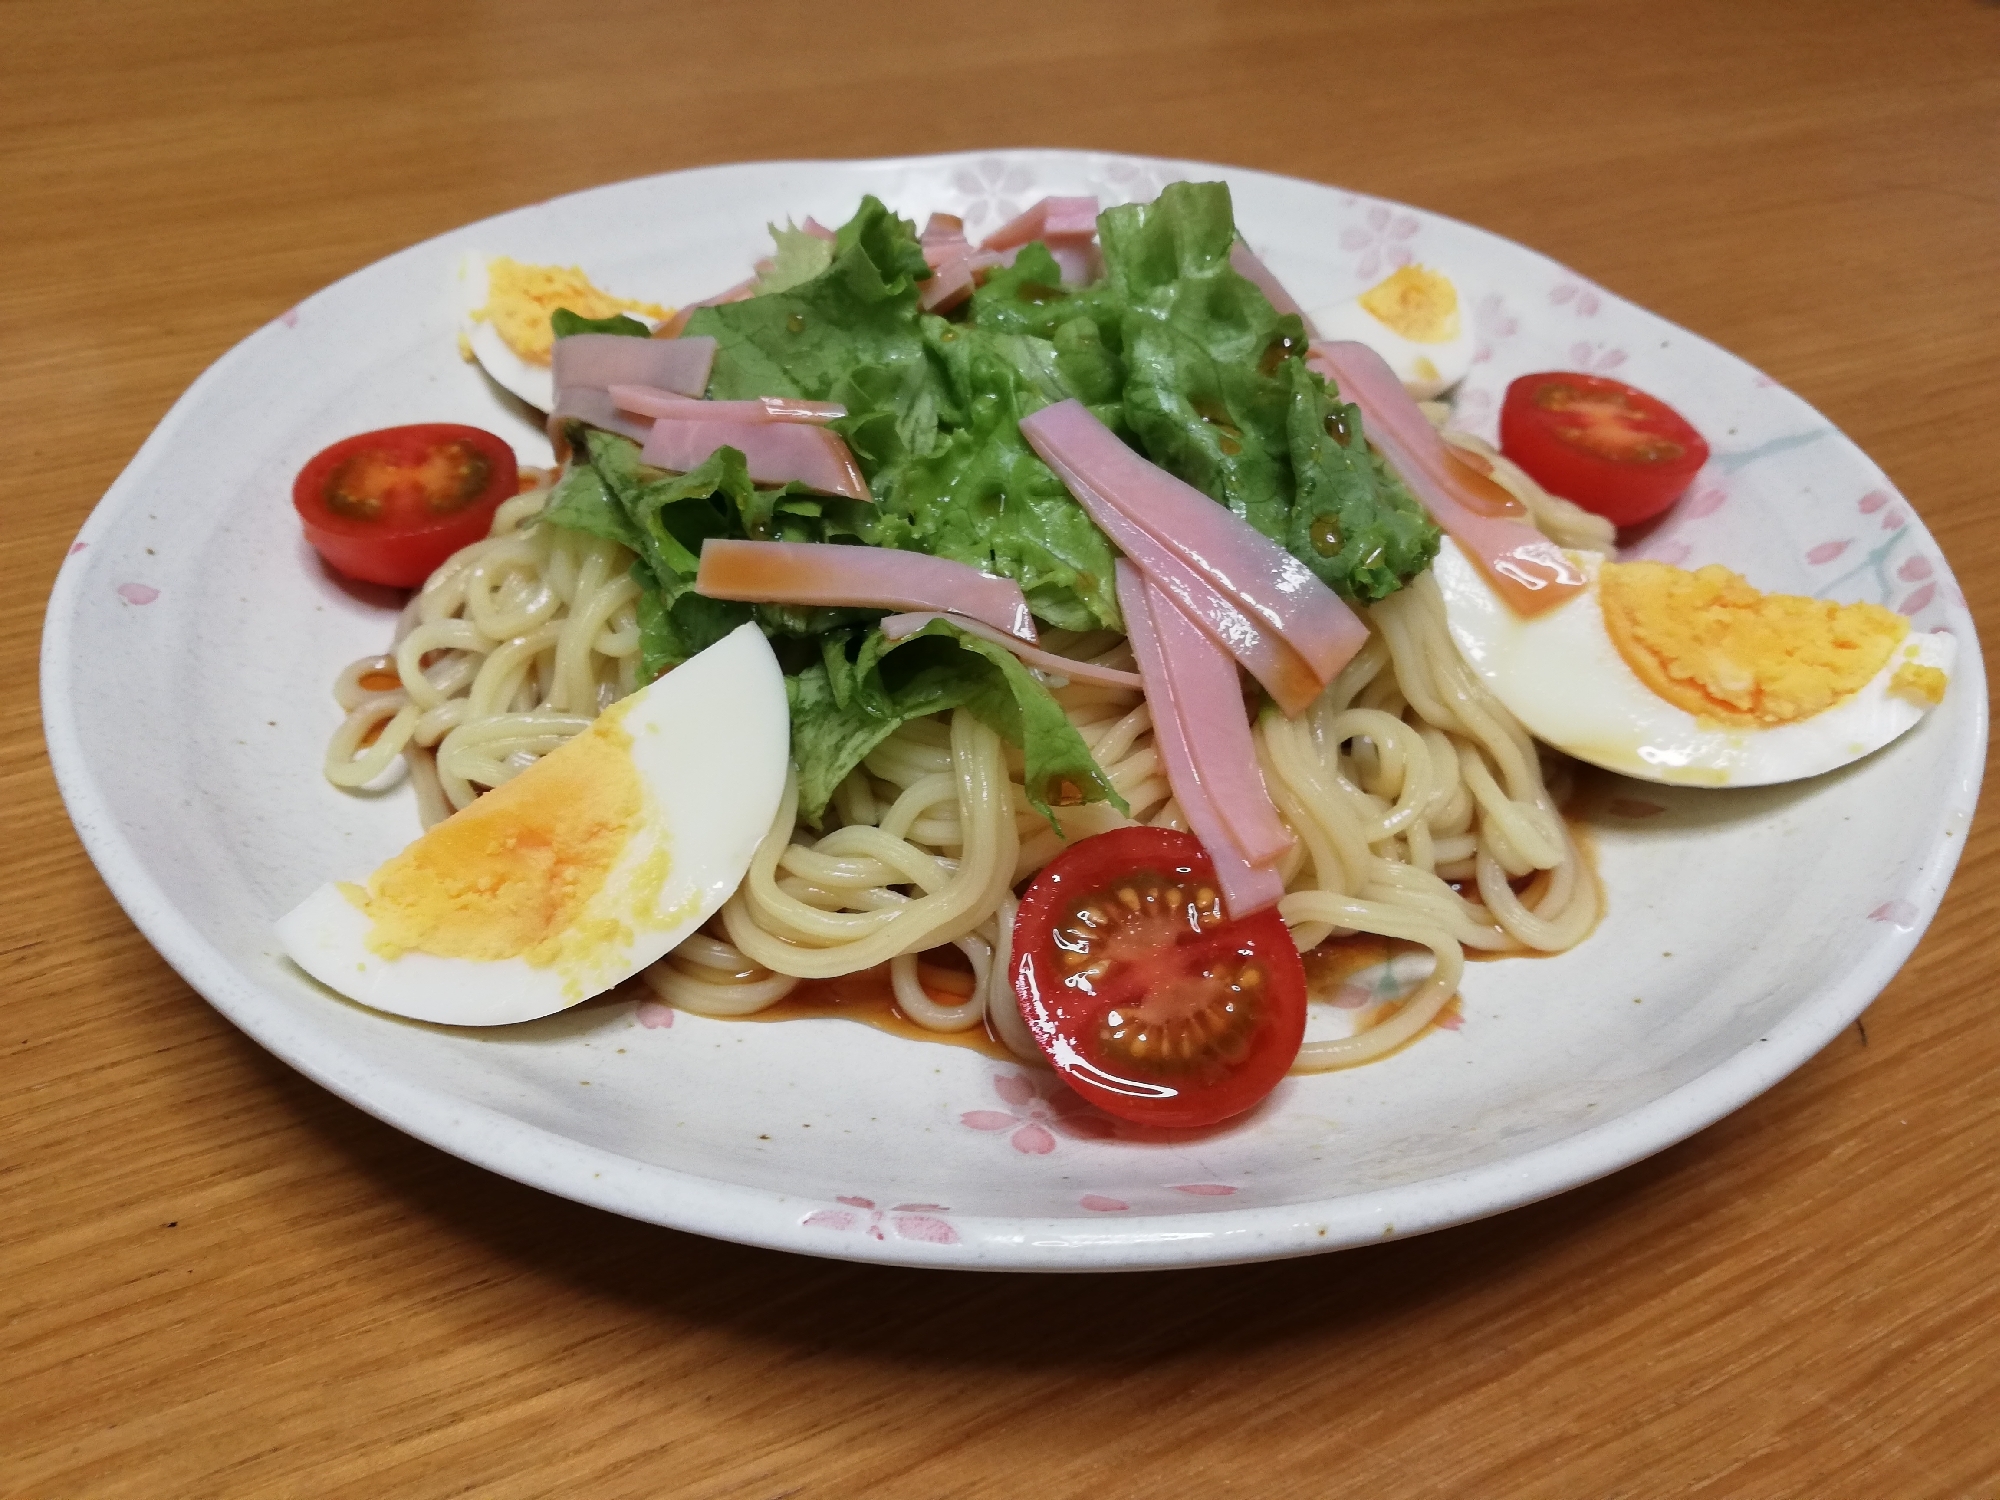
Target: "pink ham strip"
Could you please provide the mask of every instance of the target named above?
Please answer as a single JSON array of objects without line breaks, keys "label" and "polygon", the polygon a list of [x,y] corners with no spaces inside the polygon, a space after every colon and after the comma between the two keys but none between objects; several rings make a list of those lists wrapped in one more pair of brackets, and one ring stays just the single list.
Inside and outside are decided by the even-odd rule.
[{"label": "pink ham strip", "polygon": [[1016,637],[972,618],[953,612],[926,611],[897,614],[885,617],[879,623],[884,636],[891,641],[898,641],[915,634],[933,620],[943,620],[968,633],[1006,647],[1028,666],[1072,680],[1135,689],[1143,688],[1142,679],[1135,673],[1058,655],[1027,645]]},{"label": "pink ham strip", "polygon": [[1095,245],[1088,243],[1064,243],[1050,246],[1050,254],[1059,266],[1064,285],[1086,286],[1097,280],[1102,271],[1101,255]]},{"label": "pink ham strip", "polygon": [[997,229],[982,242],[982,249],[1005,250],[1039,239],[1052,245],[1061,240],[1089,240],[1095,233],[1099,201],[1093,196],[1080,197],[1045,197],[1028,210]]},{"label": "pink ham strip", "polygon": [[1343,399],[1361,408],[1367,436],[1440,526],[1468,551],[1515,613],[1530,618],[1550,610],[1587,586],[1585,575],[1550,541],[1526,521],[1523,506],[1487,476],[1475,470],[1444,442],[1379,353],[1356,341],[1311,344],[1307,364],[1334,382]]},{"label": "pink ham strip", "polygon": [[1275,276],[1240,237],[1233,242],[1229,257],[1232,268],[1256,285],[1279,314],[1297,314],[1303,322],[1309,340],[1318,336],[1311,319]]},{"label": "pink ham strip", "polygon": [[1358,652],[1368,637],[1367,626],[1304,564],[1209,497],[1135,453],[1075,399],[1049,406],[1020,421],[1020,431],[1075,495],[1087,489],[1118,510],[1193,569],[1263,627],[1286,640],[1324,686]]},{"label": "pink ham strip", "polygon": [[1200,780],[1248,862],[1258,865],[1272,864],[1295,842],[1274,807],[1260,771],[1236,665],[1157,584],[1146,583],[1152,625],[1175,703],[1187,711],[1181,727]]},{"label": "pink ham strip", "polygon": [[1189,827],[1211,856],[1229,915],[1238,918],[1275,904],[1284,893],[1282,879],[1271,866],[1253,864],[1241,848],[1198,773],[1188,736],[1188,716],[1202,707],[1177,702],[1151,611],[1156,598],[1166,610],[1174,607],[1149,589],[1139,571],[1122,559],[1116,565],[1117,590],[1130,642],[1144,682],[1154,730],[1154,739],[1179,808]]},{"label": "pink ham strip", "polygon": [[1037,638],[1033,619],[1019,584],[947,559],[881,547],[709,539],[703,546],[695,590],[708,597],[740,601],[949,612],[967,616],[1031,643]]},{"label": "pink ham strip", "polygon": [[645,386],[620,384],[609,388],[609,397],[619,410],[649,417],[682,418],[711,418],[755,422],[796,422],[823,425],[847,414],[840,404],[785,397],[763,397],[745,400],[707,400]]},{"label": "pink ham strip", "polygon": [[705,390],[716,352],[716,341],[710,337],[663,340],[611,334],[583,333],[556,339],[552,352],[553,387],[559,392],[571,387],[606,389],[615,384],[645,385],[698,397]]},{"label": "pink ham strip", "polygon": [[1150,579],[1159,584],[1200,627],[1266,688],[1288,717],[1297,717],[1317,698],[1324,684],[1282,638],[1259,627],[1228,599],[1150,535],[1092,491],[1072,489],[1081,504],[1106,536]]},{"label": "pink ham strip", "polygon": [[650,435],[652,423],[647,420],[637,420],[617,408],[609,394],[603,389],[579,386],[558,389],[546,428],[561,458],[568,447],[561,431],[566,422],[574,420],[621,435],[643,444]]},{"label": "pink ham strip", "polygon": [[642,451],[642,461],[671,471],[690,472],[723,446],[734,448],[744,455],[751,480],[761,484],[801,483],[818,491],[865,501],[873,498],[843,439],[822,427],[790,422],[669,418],[656,419]]},{"label": "pink ham strip", "polygon": [[920,244],[927,261],[934,270],[950,261],[972,253],[974,248],[965,236],[962,219],[955,215],[933,213],[927,222],[920,237]]}]

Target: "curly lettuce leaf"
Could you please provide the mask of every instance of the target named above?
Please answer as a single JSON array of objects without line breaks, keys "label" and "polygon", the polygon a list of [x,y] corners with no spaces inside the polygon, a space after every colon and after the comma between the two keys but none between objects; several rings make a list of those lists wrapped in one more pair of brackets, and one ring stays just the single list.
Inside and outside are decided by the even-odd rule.
[{"label": "curly lettuce leaf", "polygon": [[768,226],[774,242],[774,252],[768,262],[762,262],[755,289],[758,294],[788,291],[822,274],[832,263],[835,243],[793,226],[789,221],[783,230],[773,224]]},{"label": "curly lettuce leaf", "polygon": [[1297,360],[1287,360],[1284,371],[1291,396],[1287,432],[1297,491],[1284,544],[1322,579],[1349,601],[1371,602],[1387,596],[1430,565],[1439,548],[1439,529],[1365,441],[1360,409],[1334,399],[1322,377]]},{"label": "curly lettuce leaf", "polygon": [[1031,802],[1061,831],[1051,807],[1105,799],[1129,811],[1048,689],[1006,649],[964,633],[945,621],[936,621],[901,642],[889,643],[878,629],[825,637],[820,659],[786,679],[793,724],[793,759],[798,772],[801,816],[817,825],[837,786],[878,744],[909,720],[964,706],[1024,753],[1026,789]]}]

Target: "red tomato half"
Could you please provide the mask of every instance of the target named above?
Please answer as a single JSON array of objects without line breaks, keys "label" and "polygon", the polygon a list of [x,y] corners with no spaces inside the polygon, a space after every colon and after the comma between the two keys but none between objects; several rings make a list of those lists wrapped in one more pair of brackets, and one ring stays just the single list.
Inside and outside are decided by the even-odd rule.
[{"label": "red tomato half", "polygon": [[1059,1074],[1083,1096],[1113,1115],[1160,1127],[1198,1127],[1229,1119],[1264,1099],[1288,1070],[1303,1041],[1307,992],[1304,968],[1289,931],[1273,909],[1236,921],[1225,919],[1210,857],[1193,835],[1166,829],[1131,827],[1080,840],[1039,873],[1022,900],[1013,933],[1012,981],[1029,1029]]},{"label": "red tomato half", "polygon": [[1685,419],[1660,400],[1618,380],[1576,373],[1548,372],[1522,376],[1509,385],[1501,411],[1501,451],[1547,490],[1624,527],[1649,519],[1670,507],[1710,455],[1707,443]]},{"label": "red tomato half", "polygon": [[455,551],[486,536],[496,507],[519,491],[515,453],[501,438],[480,429],[452,424],[420,424],[360,434],[329,446],[306,464],[295,481],[293,498],[308,540],[330,566],[349,577],[381,584],[415,588]]}]

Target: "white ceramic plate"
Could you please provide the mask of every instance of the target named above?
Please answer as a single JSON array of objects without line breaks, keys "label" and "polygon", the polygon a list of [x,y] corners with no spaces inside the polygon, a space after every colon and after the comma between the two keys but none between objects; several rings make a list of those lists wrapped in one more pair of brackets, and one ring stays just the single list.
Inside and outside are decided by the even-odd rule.
[{"label": "white ceramic plate", "polygon": [[[1055,151],[891,161],[731,165],[618,184],[513,212],[406,250],[316,295],[231,350],[177,404],[85,524],[51,598],[42,660],[45,715],[54,768],[86,848],[137,925],[190,983],[259,1043],[340,1095],[414,1135],[513,1178],[630,1216],[724,1238],[816,1254],[956,1267],[1075,1269],[1204,1264],[1294,1255],[1416,1233],[1526,1203],[1614,1170],[1714,1122],[1795,1068],[1856,1017],[1909,954],[1941,898],[1973,811],[1986,728],[1983,670],[1969,614],[1934,543],[1880,470],[1811,408],[1734,357],[1514,244],[1434,215],[1296,180],[1209,166]],[[1594,835],[1610,913],[1588,942],[1562,957],[1473,965],[1463,987],[1464,1020],[1371,1067],[1288,1081],[1249,1121],[1191,1144],[1106,1137],[1040,1074],[836,1019],[753,1025],[703,1020],[618,998],[520,1028],[478,1033],[397,1021],[332,999],[281,958],[271,922],[323,879],[369,869],[415,833],[407,791],[357,799],[320,779],[335,669],[388,641],[390,603],[331,582],[302,542],[288,501],[291,477],[310,454],[350,432],[414,421],[466,421],[510,434],[527,458],[545,453],[533,424],[455,353],[452,268],[468,248],[583,267],[617,292],[678,303],[734,283],[786,216],[839,224],[868,191],[910,216],[960,212],[976,237],[1046,192],[1149,200],[1167,180],[1222,177],[1232,185],[1242,232],[1307,306],[1350,294],[1412,257],[1449,270],[1466,290],[1480,348],[1459,411],[1489,437],[1506,381],[1534,367],[1614,371],[1671,401],[1712,439],[1716,457],[1644,553],[1675,562],[1725,561],[1766,589],[1884,602],[1959,640],[1959,666],[1944,706],[1884,754],[1810,784],[1728,793],[1623,785]]]}]

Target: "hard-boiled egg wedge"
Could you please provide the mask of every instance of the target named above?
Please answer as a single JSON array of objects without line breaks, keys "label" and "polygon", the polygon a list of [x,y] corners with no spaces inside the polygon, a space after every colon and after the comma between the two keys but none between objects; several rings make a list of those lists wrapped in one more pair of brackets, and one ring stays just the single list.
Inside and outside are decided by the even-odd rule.
[{"label": "hard-boiled egg wedge", "polygon": [[474,252],[463,257],[458,268],[461,340],[465,349],[497,383],[543,413],[550,410],[554,399],[550,362],[553,339],[549,316],[558,308],[566,308],[580,316],[597,320],[623,314],[653,324],[668,316],[668,309],[655,304],[614,296],[595,287],[579,268],[522,264],[507,257],[491,257]]},{"label": "hard-boiled egg wedge", "polygon": [[1685,786],[1755,786],[1814,776],[1864,757],[1906,731],[1942,698],[1956,650],[1950,635],[1910,633],[1906,619],[1884,608],[1760,594],[1722,568],[1687,573],[1658,563],[1612,564],[1596,553],[1569,552],[1591,581],[1587,590],[1532,621],[1516,615],[1448,537],[1434,566],[1452,639],[1481,679],[1534,736],[1572,756],[1629,776]]},{"label": "hard-boiled egg wedge", "polygon": [[1457,288],[1447,276],[1419,265],[1401,268],[1374,287],[1349,300],[1312,311],[1317,335],[1326,340],[1351,340],[1365,344],[1382,356],[1413,397],[1424,401],[1441,395],[1457,384],[1471,368],[1475,345]]},{"label": "hard-boiled egg wedge", "polygon": [[601,714],[586,731],[426,833],[362,883],[326,884],[277,923],[284,950],[308,973],[356,1002],[398,1015],[450,1025],[500,1025],[546,1016],[602,992],[663,956],[712,915],[736,888],[780,805],[788,762],[789,718],[781,670],[760,630],[749,624]]}]

